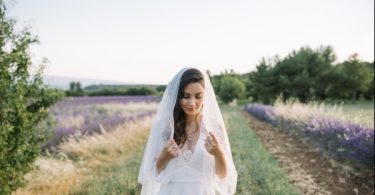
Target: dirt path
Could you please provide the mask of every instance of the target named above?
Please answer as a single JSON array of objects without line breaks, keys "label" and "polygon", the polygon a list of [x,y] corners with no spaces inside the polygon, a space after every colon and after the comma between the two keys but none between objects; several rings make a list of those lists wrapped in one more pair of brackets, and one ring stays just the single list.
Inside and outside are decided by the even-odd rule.
[{"label": "dirt path", "polygon": [[368,173],[365,177],[356,176],[338,167],[333,163],[326,159],[322,158],[320,154],[309,149],[297,140],[287,135],[276,128],[257,119],[245,112],[242,112],[243,116],[248,120],[250,126],[255,132],[265,148],[277,159],[281,166],[288,174],[290,182],[300,189],[303,194],[334,194],[341,195],[374,194],[373,176],[374,176],[373,172]]}]

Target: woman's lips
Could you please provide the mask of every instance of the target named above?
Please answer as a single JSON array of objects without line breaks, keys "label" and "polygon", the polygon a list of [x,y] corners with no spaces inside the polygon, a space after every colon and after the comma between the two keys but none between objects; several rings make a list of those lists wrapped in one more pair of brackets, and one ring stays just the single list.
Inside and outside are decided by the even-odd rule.
[{"label": "woman's lips", "polygon": [[196,109],[192,108],[188,108],[189,111],[194,111]]}]

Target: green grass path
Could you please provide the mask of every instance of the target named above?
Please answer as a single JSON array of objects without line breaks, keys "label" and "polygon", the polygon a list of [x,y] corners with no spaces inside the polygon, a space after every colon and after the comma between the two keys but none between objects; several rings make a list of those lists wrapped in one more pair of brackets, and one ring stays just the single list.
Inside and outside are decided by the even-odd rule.
[{"label": "green grass path", "polygon": [[265,150],[249,126],[247,122],[243,117],[240,112],[242,112],[242,108],[236,107],[222,106],[221,108],[228,132],[232,151],[233,159],[238,172],[237,194],[262,194],[267,195],[278,194],[298,194],[298,191],[289,183],[285,172],[281,170],[275,158]]}]

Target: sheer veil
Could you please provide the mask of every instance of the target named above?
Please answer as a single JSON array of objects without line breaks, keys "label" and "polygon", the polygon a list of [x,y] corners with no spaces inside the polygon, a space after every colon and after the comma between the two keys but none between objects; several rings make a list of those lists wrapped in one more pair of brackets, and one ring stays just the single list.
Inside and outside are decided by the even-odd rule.
[{"label": "sheer veil", "polygon": [[[156,165],[156,160],[162,148],[169,139],[173,139],[174,127],[173,111],[176,101],[180,81],[183,73],[190,68],[184,68],[178,72],[168,84],[158,108],[154,121],[151,128],[150,133],[145,149],[138,177],[138,182],[143,185],[141,195],[156,195],[160,189],[160,185],[164,178],[157,176]],[[222,115],[217,102],[214,90],[207,74],[200,70],[200,71],[204,76],[205,87],[202,113],[203,119],[202,124],[204,124],[206,131],[212,131],[216,136],[223,147],[226,154],[228,174],[225,178],[221,179],[216,176],[214,166],[214,157],[211,155],[206,155],[207,157],[203,159],[204,172],[204,182],[208,185],[214,187],[217,193],[222,194],[234,194],[236,189],[237,179],[237,172],[233,162],[230,145]]]}]

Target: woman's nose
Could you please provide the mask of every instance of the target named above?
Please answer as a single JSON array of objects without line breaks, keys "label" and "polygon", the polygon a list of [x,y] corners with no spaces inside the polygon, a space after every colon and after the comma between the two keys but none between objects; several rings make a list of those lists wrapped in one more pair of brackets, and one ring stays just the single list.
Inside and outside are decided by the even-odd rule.
[{"label": "woman's nose", "polygon": [[195,100],[193,99],[189,99],[188,105],[191,106],[193,106],[195,104]]}]

